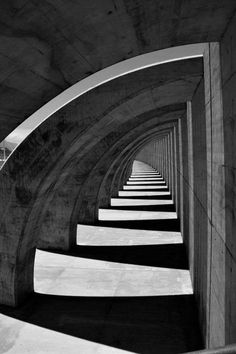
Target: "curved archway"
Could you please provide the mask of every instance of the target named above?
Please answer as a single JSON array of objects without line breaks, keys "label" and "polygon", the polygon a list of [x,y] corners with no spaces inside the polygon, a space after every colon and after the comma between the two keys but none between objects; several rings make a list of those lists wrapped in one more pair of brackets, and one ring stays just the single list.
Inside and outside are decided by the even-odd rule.
[{"label": "curved archway", "polygon": [[[194,90],[202,75],[202,64],[200,59],[191,59],[189,60],[165,64],[133,73],[112,81],[97,88],[80,97],[77,101],[73,101],[39,126],[20,146],[4,166],[1,172],[1,180],[4,187],[4,198],[0,207],[4,209],[1,228],[3,242],[2,246],[4,255],[11,249],[11,258],[5,257],[5,270],[2,282],[10,284],[3,287],[7,291],[1,295],[9,302],[18,303],[18,292],[22,294],[19,298],[23,297],[33,290],[32,272],[35,247],[42,225],[47,225],[48,232],[54,223],[54,218],[51,212],[54,208],[49,208],[49,202],[57,189],[59,184],[63,185],[64,178],[73,170],[71,187],[76,188],[83,180],[87,173],[81,169],[78,175],[74,169],[77,162],[90,151],[99,153],[99,150],[92,150],[100,141],[101,147],[101,155],[107,143],[105,136],[115,137],[113,132],[115,126],[119,126],[126,114],[126,120],[133,117],[124,111],[121,115],[116,107],[116,102],[126,110],[123,100],[127,97],[134,99],[132,95],[141,90],[140,82],[144,83],[142,88],[152,87],[151,93],[163,97],[160,101],[151,99],[146,107],[136,107],[134,111],[134,117],[139,114],[140,109],[149,110],[167,103],[180,102],[185,102]],[[61,230],[58,235],[58,240],[63,234],[63,239],[70,239],[70,214],[73,207],[73,199],[68,200],[60,190],[63,210],[57,204],[57,212],[56,219]],[[128,81],[129,90],[123,91],[124,83]],[[165,96],[165,85],[171,93]],[[14,238],[13,246],[9,241],[12,234]],[[124,125],[124,129],[131,129],[132,125]],[[67,190],[71,189],[68,178],[67,183]],[[18,242],[16,242],[16,230],[18,230]],[[45,235],[49,238],[49,234],[44,228]],[[9,277],[9,272],[13,274],[13,278]],[[112,89],[113,95],[109,95]],[[7,211],[4,205],[8,205]],[[148,118],[144,115],[142,119]],[[45,224],[41,222],[44,218]]]},{"label": "curved archway", "polygon": [[187,59],[203,57],[204,52],[206,48],[207,43],[197,43],[195,44],[191,44],[175,47],[168,48],[140,55],[136,57],[129,59],[123,61],[106,68],[78,82],[61,93],[39,109],[13,130],[6,138],[7,142],[15,141],[19,144],[35,129],[45,120],[63,107],[87,92],[105,83],[130,73],[150,67]]}]

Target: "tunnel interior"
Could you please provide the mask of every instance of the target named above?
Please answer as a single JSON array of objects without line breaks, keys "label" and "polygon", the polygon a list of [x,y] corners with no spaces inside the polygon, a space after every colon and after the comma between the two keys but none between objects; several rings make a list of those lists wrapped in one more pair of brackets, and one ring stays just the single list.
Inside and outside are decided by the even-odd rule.
[{"label": "tunnel interior", "polygon": [[[129,0],[96,2],[88,1],[50,2],[13,1],[1,4],[3,33],[0,37],[1,128],[0,139],[5,139],[1,146],[0,197],[0,353],[46,352],[91,353],[184,353],[201,350],[234,353],[236,340],[235,142],[235,64],[236,30],[235,1],[182,2],[158,0],[145,2]],[[10,153],[9,134],[21,134],[21,123],[26,124],[18,146]],[[26,120],[41,114],[40,121]],[[155,63],[155,54],[161,60]],[[114,76],[105,76],[112,71]]]}]

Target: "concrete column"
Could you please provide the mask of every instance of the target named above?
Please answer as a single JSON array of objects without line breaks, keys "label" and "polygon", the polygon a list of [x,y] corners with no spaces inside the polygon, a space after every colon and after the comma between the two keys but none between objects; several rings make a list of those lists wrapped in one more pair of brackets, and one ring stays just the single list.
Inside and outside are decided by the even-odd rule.
[{"label": "concrete column", "polygon": [[206,338],[206,313],[207,291],[207,233],[208,229],[207,200],[207,169],[206,136],[205,102],[204,99],[204,80],[202,79],[192,99],[192,128],[193,150],[193,189],[194,225],[194,287],[194,291],[197,302],[198,303],[199,313],[203,337]]},{"label": "concrete column", "polygon": [[180,216],[180,177],[180,165],[179,146],[179,127],[178,123],[175,127],[175,151],[176,169],[176,189],[177,187],[176,194],[176,211],[179,218]]},{"label": "concrete column", "polygon": [[179,192],[180,198],[179,196],[180,202],[179,214],[180,218],[180,223],[182,238],[184,234],[184,208],[183,189],[183,149],[182,124],[183,126],[182,120],[183,118],[180,119],[178,119],[178,125],[179,139],[178,144],[179,142],[179,167],[180,193]]},{"label": "concrete column", "polygon": [[[222,79],[223,120],[223,127],[221,141],[223,140],[224,147],[221,148],[218,158],[219,162],[218,167],[220,173],[224,173],[218,183],[225,182],[220,188],[225,190],[221,192],[222,202],[221,207],[224,208],[221,213],[226,213],[225,218],[225,232],[221,236],[221,244],[224,243],[225,269],[225,338],[226,344],[236,343],[236,74],[236,13],[232,18],[220,44],[220,55]],[[222,128],[222,121],[220,121],[215,129]],[[220,230],[224,229],[224,224],[220,224]],[[221,157],[224,152],[224,159]],[[216,48],[218,54],[219,47]]]},{"label": "concrete column", "polygon": [[187,102],[187,121],[188,143],[188,195],[189,205],[188,219],[189,225],[188,229],[189,233],[189,247],[188,251],[189,255],[189,261],[191,278],[194,286],[194,281],[193,283],[194,277],[194,208],[193,185],[193,148],[192,125],[192,111],[191,102]]},{"label": "concrete column", "polygon": [[173,133],[174,137],[174,159],[175,177],[175,198],[176,212],[179,217],[179,205],[180,201],[179,192],[179,170],[178,149],[178,133],[177,126],[175,126],[174,129]]},{"label": "concrete column", "polygon": [[173,129],[170,134],[170,153],[171,171],[171,190],[172,198],[175,204],[176,193],[175,188],[175,175],[174,158],[174,138]]},{"label": "concrete column", "polygon": [[171,145],[170,141],[171,137],[170,138],[170,133],[169,131],[168,138],[168,142],[167,146],[168,150],[168,172],[169,170],[168,175],[169,176],[168,183],[170,192],[172,193],[172,177],[171,160]]},{"label": "concrete column", "polygon": [[188,195],[189,191],[188,176],[189,172],[188,165],[188,144],[187,123],[187,115],[184,115],[181,120],[181,134],[182,138],[181,142],[182,150],[182,173],[183,195],[183,202],[184,200],[183,207],[183,224],[182,226],[183,230],[183,234],[182,232],[184,242],[188,251],[189,247],[189,199]]},{"label": "concrete column", "polygon": [[204,60],[205,84],[205,98],[207,143],[207,191],[208,221],[208,266],[207,295],[208,299],[207,304],[207,346],[212,347],[225,345],[225,300],[226,296],[225,291],[225,254],[226,250],[225,243],[226,239],[225,230],[225,191],[224,187],[225,183],[224,144],[223,114],[222,97],[221,70],[220,64],[219,47],[219,43],[211,43],[205,53]]}]

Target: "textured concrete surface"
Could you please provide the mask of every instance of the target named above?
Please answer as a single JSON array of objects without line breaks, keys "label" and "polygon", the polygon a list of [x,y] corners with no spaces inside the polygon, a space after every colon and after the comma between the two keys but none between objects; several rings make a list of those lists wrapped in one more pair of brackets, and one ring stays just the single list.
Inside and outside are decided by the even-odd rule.
[{"label": "textured concrete surface", "polygon": [[2,2],[0,6],[2,25],[0,44],[1,69],[0,73],[1,91],[1,130],[0,141],[21,122],[45,103],[74,83],[110,65],[141,54],[176,45],[219,40],[235,8],[235,2],[231,0],[221,3],[215,0],[211,0],[206,4],[203,0],[196,2],[192,1],[177,3],[173,0],[150,1],[146,2],[130,0],[115,2],[107,0],[95,3],[91,0],[85,4],[83,0],[63,2],[57,1],[49,1],[39,2],[35,1]]},{"label": "textured concrete surface", "polygon": [[[16,305],[33,291],[33,270],[35,246],[40,245],[46,248],[68,249],[75,244],[77,221],[93,224],[98,221],[98,209],[109,207],[110,196],[116,197],[130,173],[132,161],[144,146],[151,143],[153,153],[148,158],[150,163],[155,165],[165,178],[175,206],[177,215],[182,211],[181,221],[186,245],[190,246],[190,262],[198,302],[206,319],[206,344],[212,346],[236,341],[235,256],[235,88],[235,1],[192,1],[178,3],[173,1],[128,1],[96,3],[89,1],[85,5],[82,1],[64,3],[49,1],[41,3],[29,1],[5,2],[1,4],[0,68],[1,96],[1,137],[5,136],[16,126],[43,104],[76,81],[107,66],[131,57],[157,49],[181,44],[203,41],[221,41],[210,45],[204,56],[205,108],[198,95],[203,73],[201,61],[191,60],[181,63],[171,63],[120,78],[98,88],[69,105],[53,116],[41,126],[22,144],[0,173],[1,212],[0,236],[0,266],[1,302]],[[163,223],[150,222],[118,221],[114,224],[125,230],[129,224],[135,229],[165,227]],[[205,113],[206,131],[206,144],[202,144],[196,133],[200,111]],[[198,114],[194,113],[190,125],[185,104],[193,99],[194,94]],[[195,159],[199,154],[207,168],[207,173],[199,176],[196,170],[201,163]],[[176,231],[178,223],[168,220],[169,231]],[[207,295],[203,290],[207,268]],[[145,200],[145,196],[132,197],[134,203],[141,199]],[[203,234],[207,219],[207,233],[196,239],[197,234]],[[179,171],[183,173],[183,178],[179,177]],[[205,152],[197,150],[203,147]]]}]

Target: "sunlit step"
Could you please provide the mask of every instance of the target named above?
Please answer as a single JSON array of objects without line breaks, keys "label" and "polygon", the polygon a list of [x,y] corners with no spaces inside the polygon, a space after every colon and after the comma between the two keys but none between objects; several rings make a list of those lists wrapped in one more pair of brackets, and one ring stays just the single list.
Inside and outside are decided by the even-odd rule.
[{"label": "sunlit step", "polygon": [[131,178],[130,176],[129,181],[164,181],[164,179],[160,177],[161,178],[152,177],[140,178],[142,177],[138,178],[134,177]]},{"label": "sunlit step", "polygon": [[118,196],[123,197],[141,196],[166,196],[170,195],[170,192],[166,191],[133,191],[119,191],[118,194]]},{"label": "sunlit step", "polygon": [[127,210],[105,209],[99,209],[98,215],[98,219],[103,221],[107,220],[121,220],[119,221],[126,220],[158,220],[173,219],[177,219],[177,215],[176,212],[153,211],[149,211]]},{"label": "sunlit step", "polygon": [[[47,325],[42,326],[42,321],[45,325],[45,317],[50,316],[51,310],[50,297],[46,297],[47,301],[40,299],[40,304],[43,304],[43,311],[41,305],[36,307],[32,313],[32,318],[38,318],[40,324],[32,324],[36,321],[19,320],[11,316],[0,314],[1,330],[5,333],[1,337],[0,353],[17,354],[37,354],[50,353],[65,354],[63,353],[76,354],[80,353],[87,354],[135,354],[135,353],[127,350],[123,350],[89,340],[83,339],[76,336],[65,334],[63,330],[59,331],[50,329]],[[53,321],[61,324],[60,316],[66,316],[66,309],[63,308],[64,311],[60,314],[60,310],[55,316],[57,318]],[[28,312],[23,316],[26,317],[31,316],[31,311]],[[60,297],[57,297],[57,306],[60,302]],[[36,288],[38,288],[37,281],[36,279]],[[81,323],[78,319],[78,324],[82,324]]]},{"label": "sunlit step", "polygon": [[127,184],[130,185],[153,185],[151,184],[156,185],[154,184],[160,185],[164,183],[165,183],[164,180],[162,181],[127,181]]},{"label": "sunlit step", "polygon": [[165,205],[173,205],[173,201],[169,199],[168,200],[162,199],[164,200],[158,199],[141,199],[123,198],[111,198],[111,206],[146,206]]},{"label": "sunlit step", "polygon": [[34,287],[36,292],[53,295],[68,296],[91,296],[99,297],[110,296],[114,297],[157,296],[172,295],[193,294],[189,271],[188,270],[130,264],[90,259],[52,253],[37,250],[36,255],[34,273]]},{"label": "sunlit step", "polygon": [[105,227],[101,226],[86,225],[78,224],[77,227],[77,245],[106,246],[120,246],[143,245],[151,245],[166,244],[181,243],[183,242],[182,237],[180,232],[166,231],[141,230],[130,229]]},{"label": "sunlit step", "polygon": [[137,176],[141,175],[154,176],[152,175],[157,176],[162,176],[160,174],[155,172],[146,173],[142,172],[144,173],[139,172],[141,173],[132,173],[131,176]]},{"label": "sunlit step", "polygon": [[167,190],[167,186],[166,185],[160,186],[162,185],[158,186],[152,185],[151,186],[147,185],[133,185],[135,186],[129,185],[124,185],[123,188],[125,190],[154,190],[156,189],[161,190],[159,189]]},{"label": "sunlit step", "polygon": [[132,177],[145,176],[143,175],[147,176],[151,176],[149,177],[156,176],[160,177],[162,176],[158,173],[132,173],[131,175]]},{"label": "sunlit step", "polygon": [[147,177],[156,178],[162,178],[162,176],[153,174],[149,175],[151,174],[148,175],[144,174],[140,175],[131,175],[130,178],[149,178]]}]

